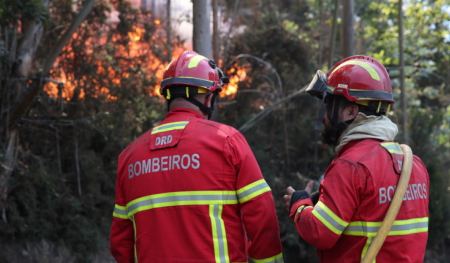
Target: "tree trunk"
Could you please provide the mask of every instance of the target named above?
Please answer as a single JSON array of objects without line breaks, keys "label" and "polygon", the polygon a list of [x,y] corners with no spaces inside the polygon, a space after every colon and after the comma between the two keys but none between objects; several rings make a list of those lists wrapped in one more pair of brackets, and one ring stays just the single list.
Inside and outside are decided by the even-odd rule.
[{"label": "tree trunk", "polygon": [[218,0],[212,0],[212,4],[213,22],[213,40],[212,38],[213,44],[212,42],[213,50],[213,57],[216,62],[220,61],[219,60],[220,54],[220,34],[218,26],[219,23],[218,18]]},{"label": "tree trunk", "polygon": [[79,156],[79,148],[78,135],[76,131],[75,130],[74,141],[75,147],[74,154],[76,171],[77,181],[77,191],[80,198],[82,196],[81,177],[80,163]]},{"label": "tree trunk", "polygon": [[17,130],[13,129],[9,134],[8,140],[8,144],[4,158],[3,162],[1,164],[2,173],[0,173],[0,208],[2,211],[2,220],[7,224],[6,211],[6,207],[8,192],[8,183],[11,176],[13,172],[16,163],[17,149]]},{"label": "tree trunk", "polygon": [[147,0],[141,0],[141,10],[143,11],[147,11],[148,5],[147,4]]},{"label": "tree trunk", "polygon": [[152,17],[153,21],[156,17],[156,3],[155,1],[157,0],[151,0],[151,10],[150,10]]},{"label": "tree trunk", "polygon": [[319,18],[319,27],[318,31],[319,35],[319,46],[317,62],[319,66],[322,66],[322,62],[323,44],[323,33],[322,35],[323,27],[323,7],[322,0],[318,0]]},{"label": "tree trunk", "polygon": [[[11,107],[11,112],[7,119],[1,119],[3,128],[2,135],[5,136],[5,140],[8,144],[6,152],[1,161],[0,176],[0,209],[2,209],[3,220],[6,221],[5,210],[8,191],[8,182],[15,168],[16,160],[18,128],[16,123],[27,111],[36,95],[43,86],[53,64],[63,48],[70,40],[72,35],[93,8],[95,0],[86,0],[82,8],[62,37],[57,41],[55,47],[50,48],[42,67],[42,71],[32,78],[32,68],[35,63],[36,51],[40,45],[43,32],[43,27],[40,20],[26,21],[22,21],[24,29],[22,40],[18,45],[17,58],[13,63],[17,63],[15,69],[9,79],[15,83],[7,83],[6,87],[14,88],[14,103]],[[43,6],[48,8],[48,0],[43,0]],[[29,80],[33,80],[31,84],[27,84]]]},{"label": "tree trunk", "polygon": [[172,39],[171,20],[171,0],[167,0],[166,5],[166,14],[167,24],[166,28],[167,36],[167,60],[170,61],[172,57]]},{"label": "tree trunk", "polygon": [[209,58],[212,58],[212,45],[210,27],[210,0],[193,0],[193,49],[200,54]]},{"label": "tree trunk", "polygon": [[343,54],[345,58],[354,54],[354,43],[353,38],[354,34],[353,23],[353,0],[343,0]]},{"label": "tree trunk", "polygon": [[329,48],[330,52],[328,62],[328,68],[330,69],[334,62],[334,56],[336,33],[337,20],[339,4],[338,6],[338,0],[334,0],[334,10],[333,15],[332,26],[330,36],[330,41]]},{"label": "tree trunk", "polygon": [[399,57],[399,78],[401,94],[402,126],[402,130],[403,140],[405,144],[409,143],[408,119],[407,104],[407,97],[405,89],[404,78],[404,62],[403,31],[403,21],[402,0],[399,0],[398,7],[398,25],[399,33],[398,31]]},{"label": "tree trunk", "polygon": [[[56,43],[55,47],[51,48],[49,52],[46,56],[46,60],[44,62],[42,71],[38,79],[23,95],[21,95],[16,104],[12,110],[12,114],[9,123],[10,126],[15,124],[15,123],[28,109],[33,99],[38,93],[40,89],[44,84],[52,66],[60,53],[64,47],[70,40],[73,34],[80,25],[82,23],[93,8],[95,0],[86,0],[82,8],[69,27],[59,40]],[[36,45],[40,44],[40,38],[38,43],[36,41]],[[35,60],[33,56],[31,61]]]}]

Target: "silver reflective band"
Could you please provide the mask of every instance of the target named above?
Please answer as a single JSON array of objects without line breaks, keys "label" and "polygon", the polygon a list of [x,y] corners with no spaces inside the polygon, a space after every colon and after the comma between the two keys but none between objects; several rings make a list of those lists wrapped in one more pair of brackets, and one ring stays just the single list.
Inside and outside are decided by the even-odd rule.
[{"label": "silver reflective band", "polygon": [[128,218],[127,213],[126,207],[122,206],[120,206],[116,204],[114,208],[113,215],[113,217],[122,218],[122,219],[126,219]]},{"label": "silver reflective band", "polygon": [[236,195],[234,191],[193,191],[191,192],[177,192],[153,195],[139,198],[131,202],[127,205],[128,215],[130,216],[140,211],[142,211],[160,207],[174,206],[187,205],[202,205],[221,204],[219,205],[228,204],[237,204],[237,199]]},{"label": "silver reflective band", "polygon": [[[388,236],[405,235],[426,232],[428,231],[428,218],[413,218],[415,219],[403,220],[396,220],[392,226]],[[365,236],[372,237],[376,235],[381,225],[381,222],[351,222],[344,232],[345,235],[361,236]]]},{"label": "silver reflective band", "polygon": [[264,179],[261,179],[247,186],[242,188],[237,191],[238,197],[240,203],[243,203],[253,198],[254,197],[271,190],[267,183],[266,183]]},{"label": "silver reflective band", "polygon": [[342,225],[337,221],[332,218],[320,205],[316,205],[314,208],[314,211],[318,213],[324,220],[330,224],[340,233],[347,227],[343,225]]},{"label": "silver reflective band", "polygon": [[225,230],[224,223],[221,217],[222,215],[222,211],[223,207],[219,205],[210,205],[210,214],[212,226],[213,239],[215,254],[216,262],[223,263],[228,263],[229,261],[227,245],[227,240]]}]

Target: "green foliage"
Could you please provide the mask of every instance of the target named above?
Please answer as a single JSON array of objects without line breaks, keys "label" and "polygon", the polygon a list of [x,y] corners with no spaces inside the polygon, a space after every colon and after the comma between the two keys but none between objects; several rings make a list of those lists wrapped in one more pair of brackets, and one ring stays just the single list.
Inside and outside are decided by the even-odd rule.
[{"label": "green foliage", "polygon": [[[0,245],[7,248],[0,252],[0,258],[15,262],[25,262],[25,258],[40,257],[42,263],[51,258],[59,262],[94,261],[97,251],[107,251],[106,243],[113,204],[116,159],[121,150],[137,136],[152,127],[164,114],[165,106],[159,98],[151,96],[157,86],[159,75],[168,57],[164,29],[154,23],[150,14],[133,9],[126,0],[113,1],[100,1],[64,51],[52,73],[52,79],[64,81],[64,92],[58,94],[56,85],[46,87],[48,93],[41,93],[20,125],[20,148],[16,172],[12,178],[6,214],[8,222],[0,221]],[[279,99],[303,87],[310,79],[316,69],[324,68],[330,52],[329,41],[334,4],[333,0],[309,1],[251,1],[239,1],[239,7],[235,10],[235,1],[225,1],[225,19],[235,19],[230,36],[224,36],[229,42],[224,60],[246,68],[248,77],[239,84],[240,90],[235,99],[224,99],[228,106],[222,106],[218,117],[220,121],[238,127]],[[449,195],[450,141],[450,91],[449,83],[450,59],[448,4],[443,0],[423,1],[405,1],[404,8],[406,89],[408,93],[412,148],[428,167],[431,179],[430,230],[429,250],[434,253],[433,259],[445,261],[444,249],[450,237],[450,199]],[[299,239],[295,229],[288,219],[281,197],[287,184],[301,189],[308,179],[317,179],[325,169],[333,153],[320,143],[321,103],[307,96],[299,96],[284,105],[244,134],[248,140],[274,193],[284,244],[286,262],[317,262],[313,248]],[[355,0],[357,52],[372,55],[388,66],[394,85],[394,95],[398,98],[398,52],[397,1],[387,0],[379,1]],[[45,7],[40,0],[0,0],[0,26],[16,27],[27,20],[38,19],[46,22],[45,41],[40,47],[39,55],[54,44],[75,14],[72,1],[58,0],[50,2],[50,8]],[[120,11],[119,22],[110,24],[108,14],[114,8]],[[9,58],[3,42],[4,35],[0,31],[0,54],[2,61]],[[334,61],[340,57],[341,37],[338,33]],[[233,60],[235,56],[243,53],[251,55],[243,59]],[[11,250],[23,251],[14,260]],[[34,63],[39,67],[40,59]]]},{"label": "green foliage", "polygon": [[[161,30],[154,26],[145,26],[152,18],[132,8],[125,1],[120,5],[121,23],[105,23],[108,7],[99,3],[84,25],[78,31],[63,53],[52,73],[55,80],[63,79],[64,88],[62,93],[52,93],[52,89],[58,89],[57,85],[48,84],[35,102],[20,127],[21,148],[19,152],[17,170],[12,178],[6,213],[7,223],[0,220],[0,243],[3,248],[10,242],[26,246],[29,242],[33,248],[22,250],[28,252],[45,250],[42,255],[34,259],[43,262],[52,255],[47,250],[69,249],[68,253],[61,253],[68,261],[91,262],[99,251],[107,251],[106,240],[108,236],[114,197],[114,189],[117,157],[122,149],[137,136],[151,128],[155,122],[161,119],[165,109],[163,102],[158,98],[151,96],[156,84],[155,71],[163,67],[167,54],[160,48],[153,49],[151,43],[163,42],[162,35],[155,30]],[[55,9],[51,9],[52,20],[48,24],[49,30],[42,49],[53,45],[52,41],[62,33],[60,25],[66,25],[70,20]],[[55,1],[53,7],[72,13],[67,1]],[[0,258],[11,258],[7,249],[0,253]],[[136,27],[145,28],[145,34],[141,37]],[[41,241],[49,245],[51,249],[39,245]],[[55,251],[54,259],[60,258]],[[139,47],[144,50],[136,53]]]},{"label": "green foliage", "polygon": [[16,25],[19,20],[27,21],[28,20],[39,20],[43,21],[48,19],[48,12],[46,8],[41,0],[17,0],[13,1],[7,0],[0,0],[0,25],[7,25],[12,24]]}]

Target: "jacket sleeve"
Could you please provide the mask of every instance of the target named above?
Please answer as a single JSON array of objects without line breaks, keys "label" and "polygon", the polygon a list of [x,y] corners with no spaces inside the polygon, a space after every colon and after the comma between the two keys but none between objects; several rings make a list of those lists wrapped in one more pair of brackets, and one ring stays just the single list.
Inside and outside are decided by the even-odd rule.
[{"label": "jacket sleeve", "polygon": [[[342,160],[336,160],[329,167],[321,184],[319,200],[317,204],[313,207],[310,199],[301,200],[295,203],[291,208],[290,215],[293,219],[298,232],[305,241],[319,249],[328,249],[334,246],[342,233],[349,223],[359,203],[359,197],[360,189],[363,184],[362,182],[366,177],[358,173],[367,171],[364,167]],[[299,214],[294,216],[296,210]]]},{"label": "jacket sleeve", "polygon": [[251,259],[255,262],[283,262],[283,258],[278,223],[273,196],[270,188],[264,179],[258,164],[247,142],[241,133],[237,133],[228,139],[229,150],[229,159],[235,168],[237,175],[237,183],[236,188],[240,206],[242,219],[247,236],[249,246],[248,253]]},{"label": "jacket sleeve", "polygon": [[119,157],[119,166],[116,178],[115,195],[115,204],[113,213],[112,222],[110,233],[110,246],[111,252],[116,261],[120,263],[130,263],[134,261],[134,233],[132,221],[128,218],[126,208],[126,203],[124,198],[121,184],[120,167],[121,162]]}]

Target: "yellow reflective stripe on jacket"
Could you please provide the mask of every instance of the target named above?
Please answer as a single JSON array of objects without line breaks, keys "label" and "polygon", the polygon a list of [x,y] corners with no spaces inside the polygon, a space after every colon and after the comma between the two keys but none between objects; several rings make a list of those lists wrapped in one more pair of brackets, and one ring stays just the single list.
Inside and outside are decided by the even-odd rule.
[{"label": "yellow reflective stripe on jacket", "polygon": [[393,154],[403,154],[403,152],[399,144],[395,142],[385,142],[381,143],[381,146],[387,150],[389,152]]},{"label": "yellow reflective stripe on jacket", "polygon": [[343,220],[339,217],[330,209],[323,203],[320,200],[315,206],[312,212],[313,215],[329,229],[329,230],[338,235],[340,235],[348,225],[348,222],[347,222]]},{"label": "yellow reflective stripe on jacket", "polygon": [[[404,220],[395,220],[388,235],[391,236],[405,235],[426,232],[428,232],[428,217],[421,218],[415,218]],[[356,222],[351,222],[345,230],[343,234],[348,235],[355,236],[359,236],[372,237],[376,236],[378,230],[383,222],[374,222],[354,221]]]},{"label": "yellow reflective stripe on jacket", "polygon": [[239,203],[244,203],[266,192],[272,191],[264,179],[260,179],[260,180],[253,182],[248,185],[237,190],[237,194],[239,201]]},{"label": "yellow reflective stripe on jacket", "polygon": [[121,206],[117,204],[116,203],[114,209],[113,213],[113,217],[124,219],[128,219],[126,207],[125,206]]},{"label": "yellow reflective stripe on jacket", "polygon": [[137,230],[136,223],[134,217],[129,218],[131,219],[133,227],[134,243],[133,247],[134,255],[134,263],[138,263],[138,258],[137,245]]},{"label": "yellow reflective stripe on jacket", "polygon": [[189,122],[187,121],[181,121],[177,122],[174,122],[168,123],[158,126],[154,127],[151,132],[152,135],[155,134],[168,131],[175,130],[179,130],[184,129]]},{"label": "yellow reflective stripe on jacket", "polygon": [[282,263],[284,262],[282,253],[280,253],[272,257],[261,259],[256,259],[252,258],[252,261],[256,263]]},{"label": "yellow reflective stripe on jacket", "polygon": [[194,205],[211,205],[218,204],[216,205],[237,204],[238,202],[235,191],[184,191],[182,192],[173,192],[150,195],[138,198],[132,201],[127,204],[127,213],[129,217],[139,212],[156,208],[173,206]]},{"label": "yellow reflective stripe on jacket", "polygon": [[223,206],[215,204],[209,206],[209,213],[211,221],[213,241],[214,248],[215,262],[218,263],[230,263],[228,252],[228,247],[225,227],[224,222],[222,218],[222,214]]}]

